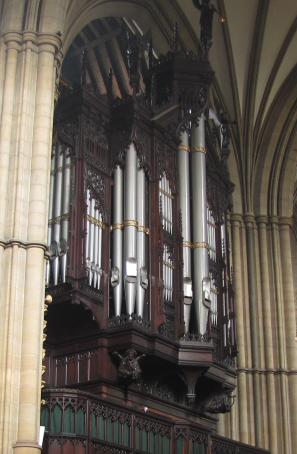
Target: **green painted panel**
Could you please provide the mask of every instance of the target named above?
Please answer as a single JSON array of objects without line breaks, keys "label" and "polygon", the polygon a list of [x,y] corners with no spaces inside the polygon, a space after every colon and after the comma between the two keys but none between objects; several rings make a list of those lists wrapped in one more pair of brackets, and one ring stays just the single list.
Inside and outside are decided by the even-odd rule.
[{"label": "green painted panel", "polygon": [[57,405],[55,405],[51,413],[51,432],[55,433],[62,432],[62,409]]},{"label": "green painted panel", "polygon": [[69,405],[64,411],[64,423],[63,432],[66,433],[75,433],[74,422],[74,416],[75,416],[73,408],[72,409]]},{"label": "green painted panel", "polygon": [[84,435],[85,433],[85,414],[82,408],[80,408],[77,410],[76,419],[76,433],[80,435]]}]

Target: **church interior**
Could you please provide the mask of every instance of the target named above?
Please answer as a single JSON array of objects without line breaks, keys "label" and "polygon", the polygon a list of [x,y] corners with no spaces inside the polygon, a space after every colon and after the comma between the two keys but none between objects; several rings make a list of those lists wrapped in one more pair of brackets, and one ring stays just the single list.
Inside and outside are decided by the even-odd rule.
[{"label": "church interior", "polygon": [[296,315],[297,267],[297,61],[297,5],[295,0],[147,0],[2,0],[0,46],[0,283],[0,445],[2,454],[294,454],[297,443],[297,338]]}]

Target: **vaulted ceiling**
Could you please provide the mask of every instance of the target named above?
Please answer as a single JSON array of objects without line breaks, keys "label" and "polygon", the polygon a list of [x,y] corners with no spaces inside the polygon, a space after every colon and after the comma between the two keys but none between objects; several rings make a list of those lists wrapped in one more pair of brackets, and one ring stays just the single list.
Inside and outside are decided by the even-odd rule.
[{"label": "vaulted ceiling", "polygon": [[[230,175],[237,186],[238,196],[235,201],[235,210],[265,214],[292,215],[296,160],[297,139],[296,135],[297,115],[297,0],[212,0],[218,13],[213,16],[213,43],[208,57],[216,74],[214,88],[230,120],[236,120],[236,124],[232,126],[232,152],[230,158]],[[71,0],[68,11],[68,29],[65,43],[67,52],[61,73],[65,80],[79,82],[82,53],[86,48],[87,79],[102,93],[106,92],[109,70],[113,70],[113,97],[122,96],[130,91],[124,42],[121,35],[124,23],[133,33],[152,35],[154,50],[158,56],[171,48],[173,26],[176,21],[179,29],[180,46],[186,50],[196,50],[199,45],[200,28],[199,23],[200,13],[193,5],[192,0],[179,0],[91,1]],[[226,19],[223,23],[220,16]]]}]

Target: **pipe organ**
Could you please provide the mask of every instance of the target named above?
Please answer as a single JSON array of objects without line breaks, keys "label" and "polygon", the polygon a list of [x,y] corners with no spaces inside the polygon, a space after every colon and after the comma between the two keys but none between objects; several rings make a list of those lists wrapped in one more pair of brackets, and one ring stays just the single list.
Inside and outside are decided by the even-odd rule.
[{"label": "pipe organ", "polygon": [[[53,303],[48,310],[47,363],[47,387],[78,387],[95,394],[123,401],[123,383],[130,405],[139,405],[139,392],[151,394],[149,405],[159,411],[159,400],[166,394],[171,401],[187,407],[189,414],[204,415],[200,423],[213,427],[212,419],[205,414],[206,403],[216,399],[216,394],[229,396],[235,386],[234,357],[236,353],[234,298],[227,227],[232,187],[225,162],[221,157],[219,131],[216,145],[210,130],[218,125],[209,116],[209,88],[213,75],[207,60],[176,50],[156,60],[150,56],[149,66],[143,74],[146,94],[137,92],[137,75],[133,75],[133,94],[125,98],[112,100],[110,94],[98,96],[92,86],[84,86],[73,90],[64,88],[57,107],[52,157],[48,233],[49,258],[46,271],[47,292],[53,296]],[[177,416],[184,417],[176,406]]]},{"label": "pipe organ", "polygon": [[148,277],[146,259],[146,240],[145,236],[150,232],[146,225],[146,204],[145,173],[143,169],[134,144],[132,142],[126,152],[124,159],[124,170],[117,165],[114,174],[114,192],[113,217],[114,223],[111,227],[113,234],[113,263],[111,279],[111,284],[113,288],[114,302],[114,310],[116,317],[121,315],[122,307],[123,287],[125,292],[126,314],[131,315],[136,311],[137,316],[143,317],[145,291],[148,286]]},{"label": "pipe organ", "polygon": [[58,141],[53,147],[51,162],[50,191],[49,210],[48,245],[49,243],[50,260],[47,264],[46,275],[46,283],[56,285],[60,282],[65,283],[68,258],[69,236],[69,228],[71,179],[72,165],[70,152],[69,148]]}]

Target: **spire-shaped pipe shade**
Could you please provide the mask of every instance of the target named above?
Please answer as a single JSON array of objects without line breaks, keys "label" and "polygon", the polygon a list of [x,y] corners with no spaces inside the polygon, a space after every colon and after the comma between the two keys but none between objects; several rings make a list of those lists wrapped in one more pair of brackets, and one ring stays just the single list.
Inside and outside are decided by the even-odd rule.
[{"label": "spire-shaped pipe shade", "polygon": [[117,280],[113,288],[114,300],[114,306],[115,316],[120,316],[121,314],[122,299],[123,287],[122,266],[123,260],[123,233],[121,227],[123,222],[123,171],[118,164],[114,172],[113,199],[113,225],[121,228],[113,228],[113,269],[117,272],[116,276]]},{"label": "spire-shaped pipe shade", "polygon": [[137,180],[137,221],[140,228],[137,232],[137,267],[138,271],[137,278],[137,286],[136,301],[137,315],[143,317],[145,290],[147,286],[147,282],[143,281],[148,279],[144,275],[146,265],[145,248],[145,236],[146,234],[143,228],[145,225],[145,217],[146,207],[145,203],[146,199],[145,194],[145,174],[144,169],[139,166],[139,161],[138,159]]},{"label": "spire-shaped pipe shade", "polygon": [[137,153],[133,142],[129,147],[126,153],[125,166],[125,201],[124,216],[126,224],[124,228],[124,251],[125,273],[126,310],[128,315],[134,314],[136,292],[137,266],[136,262],[137,234],[136,216],[137,197]]},{"label": "spire-shaped pipe shade", "polygon": [[192,298],[191,265],[191,248],[189,247],[191,242],[191,229],[190,206],[190,188],[189,147],[189,139],[188,130],[181,133],[181,145],[178,151],[178,166],[179,188],[179,194],[180,206],[182,221],[182,234],[184,243],[188,243],[188,245],[183,247],[183,261],[184,265],[183,269],[184,285],[184,313],[185,331],[189,332],[190,317]]},{"label": "spire-shaped pipe shade", "polygon": [[198,331],[203,335],[206,331],[209,307],[208,302],[205,300],[204,295],[206,284],[209,274],[208,252],[207,217],[206,169],[205,136],[204,114],[198,120],[198,127],[194,121],[191,133],[191,147],[192,151],[191,155],[192,183],[192,196],[193,203],[192,207],[193,231],[193,243],[194,247],[193,251],[194,271],[193,282],[194,280],[194,301]]}]

